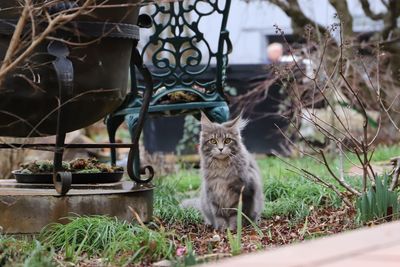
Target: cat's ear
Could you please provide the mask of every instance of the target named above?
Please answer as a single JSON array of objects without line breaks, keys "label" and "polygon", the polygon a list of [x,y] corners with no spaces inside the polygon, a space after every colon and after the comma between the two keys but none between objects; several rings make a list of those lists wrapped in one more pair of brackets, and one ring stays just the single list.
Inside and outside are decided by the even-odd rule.
[{"label": "cat's ear", "polygon": [[213,121],[212,123],[205,114],[205,113],[201,111],[201,125],[202,129],[209,128],[213,125]]},{"label": "cat's ear", "polygon": [[228,128],[236,129],[240,132],[245,128],[249,121],[247,119],[243,119],[242,117],[242,113],[241,111],[240,115],[233,119],[227,122],[223,123],[223,127],[224,126]]}]

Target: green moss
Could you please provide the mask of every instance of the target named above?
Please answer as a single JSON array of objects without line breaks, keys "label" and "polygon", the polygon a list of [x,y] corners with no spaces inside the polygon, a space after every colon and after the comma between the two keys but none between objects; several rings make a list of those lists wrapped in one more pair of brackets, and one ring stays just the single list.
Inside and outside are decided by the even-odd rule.
[{"label": "green moss", "polygon": [[101,170],[97,169],[82,169],[84,170],[80,170],[75,173],[101,173]]}]

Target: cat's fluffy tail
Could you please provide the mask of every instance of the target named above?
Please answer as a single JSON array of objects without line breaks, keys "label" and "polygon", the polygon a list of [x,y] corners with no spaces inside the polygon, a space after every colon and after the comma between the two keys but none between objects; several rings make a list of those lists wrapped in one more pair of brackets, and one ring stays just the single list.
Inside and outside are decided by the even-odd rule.
[{"label": "cat's fluffy tail", "polygon": [[190,199],[185,199],[181,202],[180,206],[183,208],[192,208],[196,209],[200,211],[201,210],[200,199],[198,198],[192,198]]}]

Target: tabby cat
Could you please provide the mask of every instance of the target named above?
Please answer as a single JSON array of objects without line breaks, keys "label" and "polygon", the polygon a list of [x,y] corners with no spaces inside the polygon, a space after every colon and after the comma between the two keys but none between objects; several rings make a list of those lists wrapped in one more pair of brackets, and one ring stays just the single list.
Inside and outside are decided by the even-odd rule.
[{"label": "tabby cat", "polygon": [[202,180],[200,199],[195,199],[186,200],[181,204],[185,207],[193,207],[200,210],[206,223],[218,229],[236,229],[237,225],[237,210],[240,197],[242,197],[242,212],[253,221],[258,221],[264,206],[264,200],[261,177],[259,169],[255,160],[245,147],[242,140],[241,132],[248,122],[239,116],[233,120],[220,124],[211,122],[204,113],[201,118],[200,149]]}]

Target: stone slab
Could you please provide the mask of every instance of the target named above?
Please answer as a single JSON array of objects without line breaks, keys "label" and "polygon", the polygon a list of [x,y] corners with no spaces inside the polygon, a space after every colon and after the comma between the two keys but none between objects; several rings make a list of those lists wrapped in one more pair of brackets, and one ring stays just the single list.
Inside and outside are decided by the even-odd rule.
[{"label": "stone slab", "polygon": [[71,189],[66,196],[62,196],[58,195],[52,186],[46,185],[17,184],[15,180],[0,180],[0,226],[3,233],[10,234],[23,234],[38,233],[42,228],[50,223],[55,222],[65,223],[69,221],[65,218],[72,215],[104,215],[115,216],[122,220],[130,221],[136,217],[129,207],[131,207],[140,217],[145,222],[151,220],[153,209],[153,187],[149,186],[139,186],[130,181],[108,184],[82,185],[73,185]]}]

